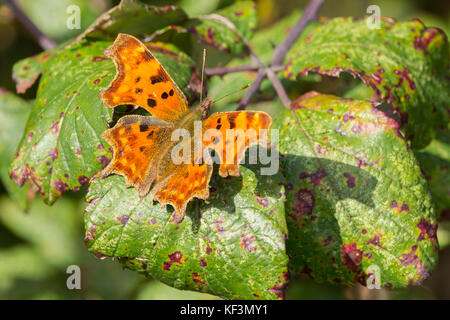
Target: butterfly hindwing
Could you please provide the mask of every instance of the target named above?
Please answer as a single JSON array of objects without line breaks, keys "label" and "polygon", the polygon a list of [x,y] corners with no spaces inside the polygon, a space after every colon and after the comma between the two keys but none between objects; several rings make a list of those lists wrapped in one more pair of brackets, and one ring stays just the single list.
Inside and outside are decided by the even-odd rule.
[{"label": "butterfly hindwing", "polygon": [[100,92],[100,97],[108,107],[114,107],[123,104],[132,104],[137,105],[147,110],[154,116],[165,121],[174,122],[189,111],[187,101],[184,95],[158,61],[151,53],[146,46],[133,36],[125,34],[119,34],[112,46],[104,51],[105,55],[113,60],[116,66],[117,74],[106,90]]},{"label": "butterfly hindwing", "polygon": [[156,200],[162,205],[171,204],[174,209],[174,218],[175,222],[179,223],[184,219],[187,203],[195,197],[206,200],[209,196],[209,189],[208,187],[212,172],[212,165],[204,163],[200,164],[182,164],[178,165],[170,177],[166,180],[155,186],[155,191],[154,200]]},{"label": "butterfly hindwing", "polygon": [[153,117],[134,115],[130,115],[120,118],[114,127],[103,132],[102,136],[113,148],[113,159],[103,171],[101,176],[106,176],[112,173],[122,174],[126,179],[127,186],[133,186],[137,189],[140,196],[145,196],[148,192],[152,184],[156,177],[156,163],[158,160],[158,151],[165,143],[173,128],[171,124]]}]

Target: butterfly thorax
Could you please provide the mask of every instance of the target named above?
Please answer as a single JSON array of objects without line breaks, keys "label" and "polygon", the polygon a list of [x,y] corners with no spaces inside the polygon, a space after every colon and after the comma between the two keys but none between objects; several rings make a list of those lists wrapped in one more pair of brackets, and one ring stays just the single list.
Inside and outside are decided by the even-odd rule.
[{"label": "butterfly thorax", "polygon": [[192,136],[194,132],[194,125],[195,121],[202,121],[208,117],[212,101],[210,98],[206,98],[203,102],[193,109],[182,116],[174,124],[174,129],[184,129],[188,131]]},{"label": "butterfly thorax", "polygon": [[210,98],[205,98],[205,100],[199,105],[181,117],[173,125],[171,135],[176,137],[174,140],[170,139],[162,146],[158,162],[158,169],[157,180],[161,179],[164,175],[168,168],[173,168],[178,165],[172,162],[172,149],[182,141],[176,138],[180,138],[179,133],[184,134],[181,132],[174,134],[174,130],[186,130],[190,139],[184,142],[191,144],[190,151],[191,149],[191,159],[192,163],[196,163],[194,152],[195,145],[194,138],[196,137],[195,128],[196,121],[201,124],[204,119],[208,117],[209,112],[212,101]]}]

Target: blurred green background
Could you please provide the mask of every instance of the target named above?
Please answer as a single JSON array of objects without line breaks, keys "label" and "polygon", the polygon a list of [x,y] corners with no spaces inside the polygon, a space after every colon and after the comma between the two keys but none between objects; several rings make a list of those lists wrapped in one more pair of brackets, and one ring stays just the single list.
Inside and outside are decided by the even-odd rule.
[{"label": "blurred green background", "polygon": [[[83,200],[83,192],[68,194],[51,207],[44,205],[40,199],[35,199],[28,213],[24,214],[8,197],[4,188],[0,183],[0,299],[217,299],[210,295],[174,289],[156,281],[121,268],[119,264],[109,259],[101,260],[88,253],[83,242],[84,235],[82,214],[86,205]],[[348,287],[325,284],[318,284],[304,276],[293,278],[287,292],[287,299],[450,299],[450,230],[448,223],[439,227],[438,235],[441,246],[440,261],[431,278],[425,281],[422,286],[396,290],[369,290],[359,285]],[[52,39],[59,43],[75,36],[86,28],[100,14],[119,2],[104,0],[22,0],[16,2],[37,26]],[[450,28],[450,1],[424,0],[369,1],[361,0],[327,0],[321,9],[320,15],[328,17],[341,16],[363,17],[366,13],[366,8],[373,3],[380,6],[382,15],[393,17],[400,21],[419,17],[426,25],[439,27],[449,34]],[[15,87],[11,77],[11,66],[19,60],[40,52],[41,48],[18,22],[9,8],[0,1],[0,87],[15,93]],[[308,1],[294,0],[257,0],[261,28],[268,27],[297,8],[303,8]],[[196,0],[164,1],[145,1],[154,4],[179,4],[190,15],[204,14],[227,5],[231,0]],[[81,30],[66,29],[66,7],[76,3],[81,9]],[[81,269],[81,290],[68,290],[66,286],[66,268],[70,265],[78,265]],[[35,96],[36,85],[23,96],[28,100]],[[329,81],[326,86],[336,86],[337,81]]]}]

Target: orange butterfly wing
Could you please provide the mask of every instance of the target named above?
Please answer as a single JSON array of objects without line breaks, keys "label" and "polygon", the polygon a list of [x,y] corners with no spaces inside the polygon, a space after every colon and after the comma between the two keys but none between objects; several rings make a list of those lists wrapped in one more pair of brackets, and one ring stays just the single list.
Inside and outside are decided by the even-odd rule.
[{"label": "orange butterfly wing", "polygon": [[125,176],[127,186],[134,186],[141,197],[146,195],[149,191],[151,186],[157,175],[156,168],[160,148],[164,145],[173,129],[171,124],[154,117],[134,115],[130,115],[120,118],[114,127],[103,132],[101,136],[113,147],[113,159],[102,172],[102,177],[115,173]]},{"label": "orange butterfly wing", "polygon": [[104,51],[105,56],[111,58],[114,62],[116,67],[117,73],[114,79],[106,89],[100,93],[100,97],[103,101],[105,105],[111,108],[123,104],[132,104],[137,105],[147,110],[154,116],[165,121],[174,122],[189,111],[187,100],[184,95],[158,61],[150,52],[145,45],[133,36],[125,34],[119,34],[113,44],[113,45]]},{"label": "orange butterfly wing", "polygon": [[175,222],[179,223],[184,219],[187,203],[195,197],[205,200],[209,198],[209,183],[213,169],[212,165],[204,163],[202,164],[181,164],[177,166],[174,173],[167,179],[155,186],[155,190],[154,200],[156,200],[163,206],[170,203],[174,208],[174,218]]},{"label": "orange butterfly wing", "polygon": [[[204,120],[203,125],[204,139],[203,143],[205,148],[212,148],[220,158],[221,162],[219,169],[219,174],[223,177],[240,175],[239,163],[245,155],[245,150],[255,144],[257,144],[268,147],[267,136],[261,134],[260,129],[268,130],[272,122],[271,118],[266,112],[252,111],[237,111],[231,112],[214,113],[208,118]],[[210,130],[211,135],[205,134],[206,130]],[[215,132],[220,134],[214,134]]]}]

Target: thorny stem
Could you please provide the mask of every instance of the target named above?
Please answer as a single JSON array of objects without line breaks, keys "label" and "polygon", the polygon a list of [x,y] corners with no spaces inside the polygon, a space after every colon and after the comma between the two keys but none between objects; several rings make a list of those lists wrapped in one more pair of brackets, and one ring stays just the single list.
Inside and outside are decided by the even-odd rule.
[{"label": "thorny stem", "polygon": [[304,29],[309,22],[316,19],[318,11],[325,0],[310,0],[298,22],[295,25],[290,31],[288,35],[284,41],[274,49],[274,54],[269,67],[266,67],[261,64],[259,59],[248,46],[249,53],[253,60],[260,64],[260,68],[258,70],[258,74],[246,94],[239,103],[238,110],[243,110],[249,102],[252,96],[258,91],[261,84],[265,77],[267,76],[272,83],[284,106],[289,107],[291,103],[281,83],[276,76],[275,73],[274,67],[279,67],[282,63],[288,51],[301,34]]},{"label": "thorny stem", "polygon": [[15,16],[20,22],[29,32],[37,42],[38,42],[42,49],[49,50],[55,47],[56,43],[44,34],[28,17],[16,3],[12,0],[3,0],[13,12]]}]

